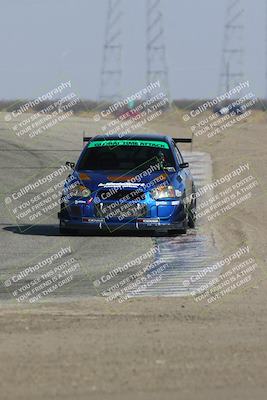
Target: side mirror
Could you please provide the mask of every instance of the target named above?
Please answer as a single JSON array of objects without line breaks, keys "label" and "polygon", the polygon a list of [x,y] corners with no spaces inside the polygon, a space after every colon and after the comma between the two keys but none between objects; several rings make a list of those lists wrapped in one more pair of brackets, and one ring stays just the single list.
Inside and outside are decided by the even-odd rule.
[{"label": "side mirror", "polygon": [[188,168],[189,167],[189,163],[188,162],[184,162],[184,163],[179,164],[179,167],[182,169]]},{"label": "side mirror", "polygon": [[72,169],[76,168],[75,167],[75,163],[67,161],[65,165],[70,167]]}]

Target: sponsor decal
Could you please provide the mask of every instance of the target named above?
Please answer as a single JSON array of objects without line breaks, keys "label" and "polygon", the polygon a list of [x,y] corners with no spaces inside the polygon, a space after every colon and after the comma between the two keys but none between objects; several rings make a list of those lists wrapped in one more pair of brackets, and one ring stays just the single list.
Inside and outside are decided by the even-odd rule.
[{"label": "sponsor decal", "polygon": [[136,140],[104,140],[102,141],[95,141],[89,142],[88,147],[89,148],[102,147],[107,146],[111,147],[122,146],[132,146],[151,147],[166,149],[169,149],[169,145],[167,142],[161,141],[156,141]]},{"label": "sponsor decal", "polygon": [[143,183],[135,183],[125,182],[127,183],[121,182],[114,182],[110,183],[101,183],[97,186],[102,187],[128,187],[133,188],[131,187],[145,186],[145,184]]},{"label": "sponsor decal", "polygon": [[84,217],[83,219],[82,217],[82,222],[89,223],[99,223],[104,222],[104,219],[96,218],[88,218]]},{"label": "sponsor decal", "polygon": [[144,223],[148,225],[157,224],[159,224],[160,221],[159,218],[144,218],[140,219],[140,218],[136,221],[139,223]]}]

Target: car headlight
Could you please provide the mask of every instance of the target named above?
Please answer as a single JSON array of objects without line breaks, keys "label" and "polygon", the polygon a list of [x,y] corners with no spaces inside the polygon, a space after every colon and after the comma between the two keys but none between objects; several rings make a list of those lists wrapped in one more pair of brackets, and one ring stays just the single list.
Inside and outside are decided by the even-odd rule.
[{"label": "car headlight", "polygon": [[69,197],[89,197],[91,194],[91,190],[86,187],[82,185],[78,185],[71,189],[70,188],[69,194],[68,192]]},{"label": "car headlight", "polygon": [[159,186],[151,191],[151,196],[156,200],[170,198],[175,198],[180,196],[177,196],[175,188],[172,186]]}]

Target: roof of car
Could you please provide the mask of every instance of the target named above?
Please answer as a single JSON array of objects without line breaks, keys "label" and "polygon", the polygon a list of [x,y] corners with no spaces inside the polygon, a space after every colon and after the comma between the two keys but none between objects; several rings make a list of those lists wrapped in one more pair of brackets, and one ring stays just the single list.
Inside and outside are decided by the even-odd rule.
[{"label": "roof of car", "polygon": [[139,133],[127,134],[119,133],[121,134],[99,135],[98,135],[92,138],[93,142],[95,140],[128,140],[132,139],[139,140],[156,140],[169,142],[170,138],[169,136],[163,135],[156,133]]}]

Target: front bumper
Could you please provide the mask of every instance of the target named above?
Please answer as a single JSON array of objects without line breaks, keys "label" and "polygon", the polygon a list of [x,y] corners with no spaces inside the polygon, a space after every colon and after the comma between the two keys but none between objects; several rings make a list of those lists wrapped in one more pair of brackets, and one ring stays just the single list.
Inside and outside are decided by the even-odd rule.
[{"label": "front bumper", "polygon": [[111,233],[121,231],[140,231],[167,232],[171,230],[179,230],[185,228],[185,220],[180,222],[173,223],[157,221],[157,222],[150,221],[142,222],[137,220],[129,222],[121,223],[115,222],[111,223],[107,223],[103,220],[88,221],[86,222],[83,220],[67,220],[61,219],[62,226],[68,229],[79,231],[100,231],[107,232]]},{"label": "front bumper", "polygon": [[146,208],[146,212],[144,212],[144,208],[140,208],[140,213],[138,216],[125,218],[109,218],[107,219],[100,215],[96,208],[93,205],[89,208],[82,205],[63,208],[58,217],[61,221],[61,225],[67,229],[80,230],[90,230],[110,232],[110,233],[118,231],[149,231],[166,232],[172,230],[184,229],[186,225],[186,216],[185,207],[182,202],[165,202],[161,202],[151,207],[147,206],[147,204],[143,203]]}]

